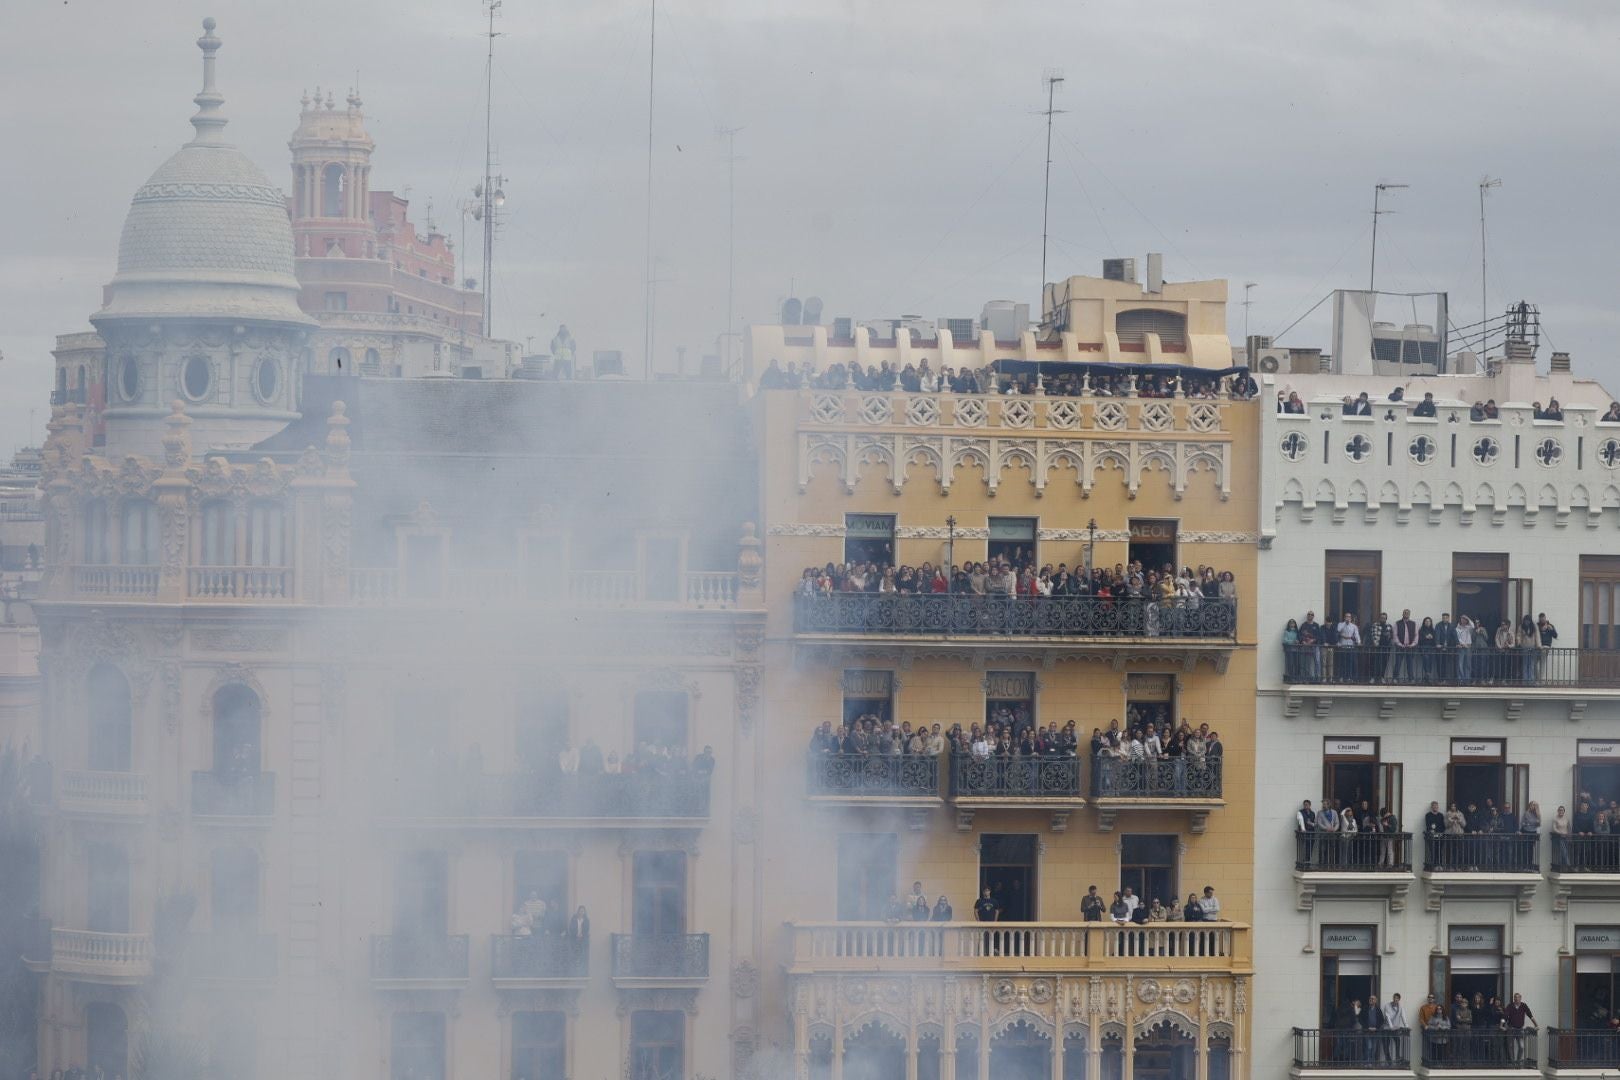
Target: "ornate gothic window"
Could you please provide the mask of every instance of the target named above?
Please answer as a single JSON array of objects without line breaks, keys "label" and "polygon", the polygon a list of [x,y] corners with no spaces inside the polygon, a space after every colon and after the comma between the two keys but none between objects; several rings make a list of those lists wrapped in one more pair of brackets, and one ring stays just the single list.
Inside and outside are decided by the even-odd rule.
[{"label": "ornate gothic window", "polygon": [[148,499],[130,500],[124,504],[121,519],[121,542],[120,563],[126,566],[154,566],[162,562],[159,529],[159,515],[157,506]]},{"label": "ornate gothic window", "polygon": [[119,669],[109,664],[98,664],[90,670],[86,686],[88,725],[87,763],[90,770],[105,772],[129,772],[132,764],[132,711],[130,691],[127,681]]}]

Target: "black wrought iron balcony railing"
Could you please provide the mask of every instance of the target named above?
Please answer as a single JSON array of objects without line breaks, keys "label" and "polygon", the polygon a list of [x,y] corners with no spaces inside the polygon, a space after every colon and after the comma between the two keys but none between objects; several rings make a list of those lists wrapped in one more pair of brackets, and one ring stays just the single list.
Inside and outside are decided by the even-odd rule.
[{"label": "black wrought iron balcony railing", "polygon": [[611,936],[612,977],[616,979],[687,981],[707,980],[709,973],[709,934],[615,934]]},{"label": "black wrought iron balcony railing", "polygon": [[833,754],[812,752],[808,765],[808,792],[813,796],[876,797],[903,797],[930,798],[939,796],[940,757],[932,755],[898,754]]},{"label": "black wrought iron balcony railing", "polygon": [[1620,874],[1620,835],[1582,835],[1562,836],[1554,834],[1552,838],[1552,871],[1558,873],[1585,873]]},{"label": "black wrought iron balcony railing", "polygon": [[469,936],[464,934],[401,933],[390,935],[377,935],[372,938],[371,963],[372,979],[382,981],[454,981],[467,979],[469,968]]},{"label": "black wrought iron balcony railing", "polygon": [[492,938],[492,978],[498,981],[551,980],[575,980],[587,978],[589,971],[589,953],[586,941],[558,934],[538,934],[534,935],[497,935]]},{"label": "black wrought iron balcony railing", "polygon": [[1302,1070],[1411,1071],[1410,1031],[1406,1029],[1367,1030],[1363,1029],[1303,1029],[1296,1026],[1293,1030],[1294,1046],[1294,1068]]},{"label": "black wrought iron balcony railing", "polygon": [[992,756],[981,760],[965,753],[951,757],[951,794],[953,798],[1024,799],[1078,799],[1081,795],[1081,760],[1076,757]]},{"label": "black wrought iron balcony railing", "polygon": [[1217,799],[1222,797],[1222,757],[1183,757],[1145,761],[1133,761],[1117,758],[1098,758],[1094,763],[1093,798]]},{"label": "black wrought iron balcony railing", "polygon": [[1302,685],[1369,685],[1579,688],[1620,688],[1620,651],[1567,648],[1486,648],[1478,645],[1465,649],[1317,646],[1284,645],[1285,682]]},{"label": "black wrought iron balcony railing", "polygon": [[1306,872],[1348,873],[1411,872],[1413,835],[1409,832],[1347,834],[1328,832],[1296,833],[1296,870]]},{"label": "black wrought iron balcony railing", "polygon": [[234,980],[273,980],[278,973],[278,943],[276,935],[241,931],[217,931],[213,933],[193,935],[186,947],[186,960],[195,974],[202,978]]},{"label": "black wrought iron balcony railing", "polygon": [[266,772],[254,773],[227,773],[199,770],[192,773],[192,813],[198,815],[240,817],[265,817],[273,815],[275,802],[275,774]]},{"label": "black wrought iron balcony railing", "polygon": [[1235,600],[1178,598],[1156,601],[1129,598],[1065,597],[1027,598],[948,594],[850,593],[795,595],[795,632],[804,633],[912,634],[958,636],[1154,637],[1234,640],[1237,626]]},{"label": "black wrought iron balcony railing", "polygon": [[1502,1030],[1472,1028],[1445,1030],[1424,1029],[1421,1033],[1421,1066],[1433,1070],[1479,1070],[1483,1073],[1493,1069],[1536,1070],[1538,1057],[1536,1029]]},{"label": "black wrought iron balcony railing", "polygon": [[1555,1068],[1614,1069],[1620,1066],[1620,1030],[1606,1029],[1571,1029],[1549,1028],[1547,1032],[1548,1066]]},{"label": "black wrought iron balcony railing", "polygon": [[1424,841],[1424,872],[1500,873],[1539,873],[1539,835],[1531,833],[1516,833],[1486,834],[1426,834]]}]

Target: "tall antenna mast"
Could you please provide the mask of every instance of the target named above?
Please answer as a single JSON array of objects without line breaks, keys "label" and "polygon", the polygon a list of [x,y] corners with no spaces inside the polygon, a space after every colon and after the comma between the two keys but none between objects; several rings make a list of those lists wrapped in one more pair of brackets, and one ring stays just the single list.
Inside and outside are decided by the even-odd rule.
[{"label": "tall antenna mast", "polygon": [[[1502,186],[1501,178],[1492,178],[1486,175],[1479,181],[1481,249],[1481,266],[1482,336],[1489,317],[1487,291],[1486,203],[1486,196],[1489,189]],[[1483,335],[1481,353],[1484,354]]]},{"label": "tall antenna mast", "polygon": [[503,0],[486,0],[488,23],[488,48],[486,62],[486,164],[483,181],[474,191],[474,196],[482,201],[478,213],[484,227],[483,250],[484,337],[493,337],[492,320],[492,277],[496,211],[504,205],[504,192],[499,185],[505,179],[494,175],[492,139],[492,109],[493,47],[497,33],[494,29],[495,18]]},{"label": "tall antenna mast", "polygon": [[1375,185],[1375,196],[1373,210],[1373,222],[1368,292],[1375,292],[1376,254],[1376,248],[1378,220],[1381,213],[1391,213],[1379,210],[1379,199],[1384,190],[1405,189],[1411,185],[1403,183],[1394,183],[1380,182]]},{"label": "tall antenna mast", "polygon": [[741,131],[741,127],[721,127],[717,133],[727,140],[728,185],[728,277],[726,319],[726,332],[724,338],[724,364],[728,377],[732,371],[731,348],[731,339],[734,329],[735,205],[735,164],[739,159],[735,153],[735,135]]},{"label": "tall antenna mast", "polygon": [[653,216],[653,177],[656,28],[656,0],[650,0],[648,125],[647,138],[645,267],[644,304],[644,376],[650,381],[652,377],[653,351],[653,319],[654,275],[652,238]]},{"label": "tall antenna mast", "polygon": [[1043,210],[1041,276],[1039,286],[1041,297],[1041,303],[1044,309],[1044,292],[1047,281],[1047,256],[1051,155],[1052,127],[1053,116],[1061,112],[1054,107],[1056,88],[1065,81],[1061,70],[1048,69],[1043,76],[1048,92],[1048,107],[1045,111],[1046,121],[1046,151],[1043,194]]}]

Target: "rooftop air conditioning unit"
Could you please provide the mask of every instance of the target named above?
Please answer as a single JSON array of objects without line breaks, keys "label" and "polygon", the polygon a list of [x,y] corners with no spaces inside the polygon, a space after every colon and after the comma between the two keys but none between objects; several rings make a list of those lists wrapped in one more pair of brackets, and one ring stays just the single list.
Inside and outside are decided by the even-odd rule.
[{"label": "rooftop air conditioning unit", "polygon": [[622,376],[625,374],[622,350],[594,350],[593,355],[593,369],[596,376]]},{"label": "rooftop air conditioning unit", "polygon": [[1103,278],[1107,280],[1136,283],[1136,278],[1135,258],[1117,258],[1103,260]]}]

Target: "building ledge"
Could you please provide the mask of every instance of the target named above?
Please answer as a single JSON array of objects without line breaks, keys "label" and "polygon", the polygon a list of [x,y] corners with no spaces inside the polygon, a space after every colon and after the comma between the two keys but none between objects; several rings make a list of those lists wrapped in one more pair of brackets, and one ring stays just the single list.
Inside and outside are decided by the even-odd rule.
[{"label": "building ledge", "polygon": [[[1574,871],[1554,871],[1548,875],[1553,891],[1553,911],[1558,912],[1567,911],[1570,899],[1620,901],[1620,873],[1609,873]],[[1565,1075],[1577,1075],[1566,1071]]]},{"label": "building ledge", "polygon": [[1443,898],[1506,898],[1516,900],[1519,913],[1529,913],[1532,909],[1535,892],[1543,880],[1541,873],[1443,872],[1426,871],[1421,875],[1426,891],[1426,906],[1428,911],[1439,911]]},{"label": "building ledge", "polygon": [[1195,835],[1201,835],[1206,831],[1208,816],[1212,810],[1223,808],[1226,804],[1222,798],[1146,797],[1094,797],[1091,804],[1097,812],[1097,828],[1099,832],[1112,833],[1119,813],[1131,811],[1179,811],[1189,814],[1189,831]]},{"label": "building ledge", "polygon": [[1050,828],[1055,833],[1065,832],[1071,814],[1086,807],[1086,799],[1076,796],[991,796],[952,796],[951,803],[956,815],[958,831],[971,832],[976,813],[982,810],[1032,810],[1051,814]]},{"label": "building ledge", "polygon": [[1403,911],[1415,877],[1413,871],[1301,871],[1296,869],[1292,875],[1295,883],[1297,908],[1302,911],[1311,910],[1318,896],[1339,899],[1379,899],[1386,902],[1391,913]]},{"label": "building ledge", "polygon": [[701,829],[708,825],[709,817],[598,817],[442,816],[379,816],[375,821],[377,828],[398,829],[442,829],[490,831],[512,829],[660,830]]},{"label": "building ledge", "polygon": [[1380,720],[1392,720],[1398,702],[1427,701],[1439,703],[1441,720],[1455,720],[1463,702],[1489,702],[1502,710],[1505,720],[1518,720],[1527,703],[1556,703],[1566,707],[1570,721],[1582,719],[1590,701],[1620,701],[1620,688],[1599,688],[1587,686],[1545,687],[1504,686],[1449,686],[1410,684],[1314,684],[1293,683],[1272,692],[1282,696],[1285,717],[1296,718],[1309,701],[1316,719],[1328,719],[1336,702],[1378,702]]},{"label": "building ledge", "polygon": [[1354,1080],[1375,1080],[1375,1078],[1411,1078],[1416,1075],[1409,1063],[1405,1065],[1374,1068],[1359,1068],[1353,1065],[1329,1067],[1292,1067],[1289,1074],[1293,1080]]},{"label": "building ledge", "polygon": [[373,989],[381,991],[459,991],[467,989],[470,984],[469,977],[439,977],[427,976],[410,978],[406,977],[390,977],[386,978],[374,976],[371,981]]},{"label": "building ledge", "polygon": [[579,992],[589,985],[589,974],[578,976],[556,977],[532,977],[524,976],[502,977],[492,977],[491,984],[498,991],[511,991],[560,990]]}]

